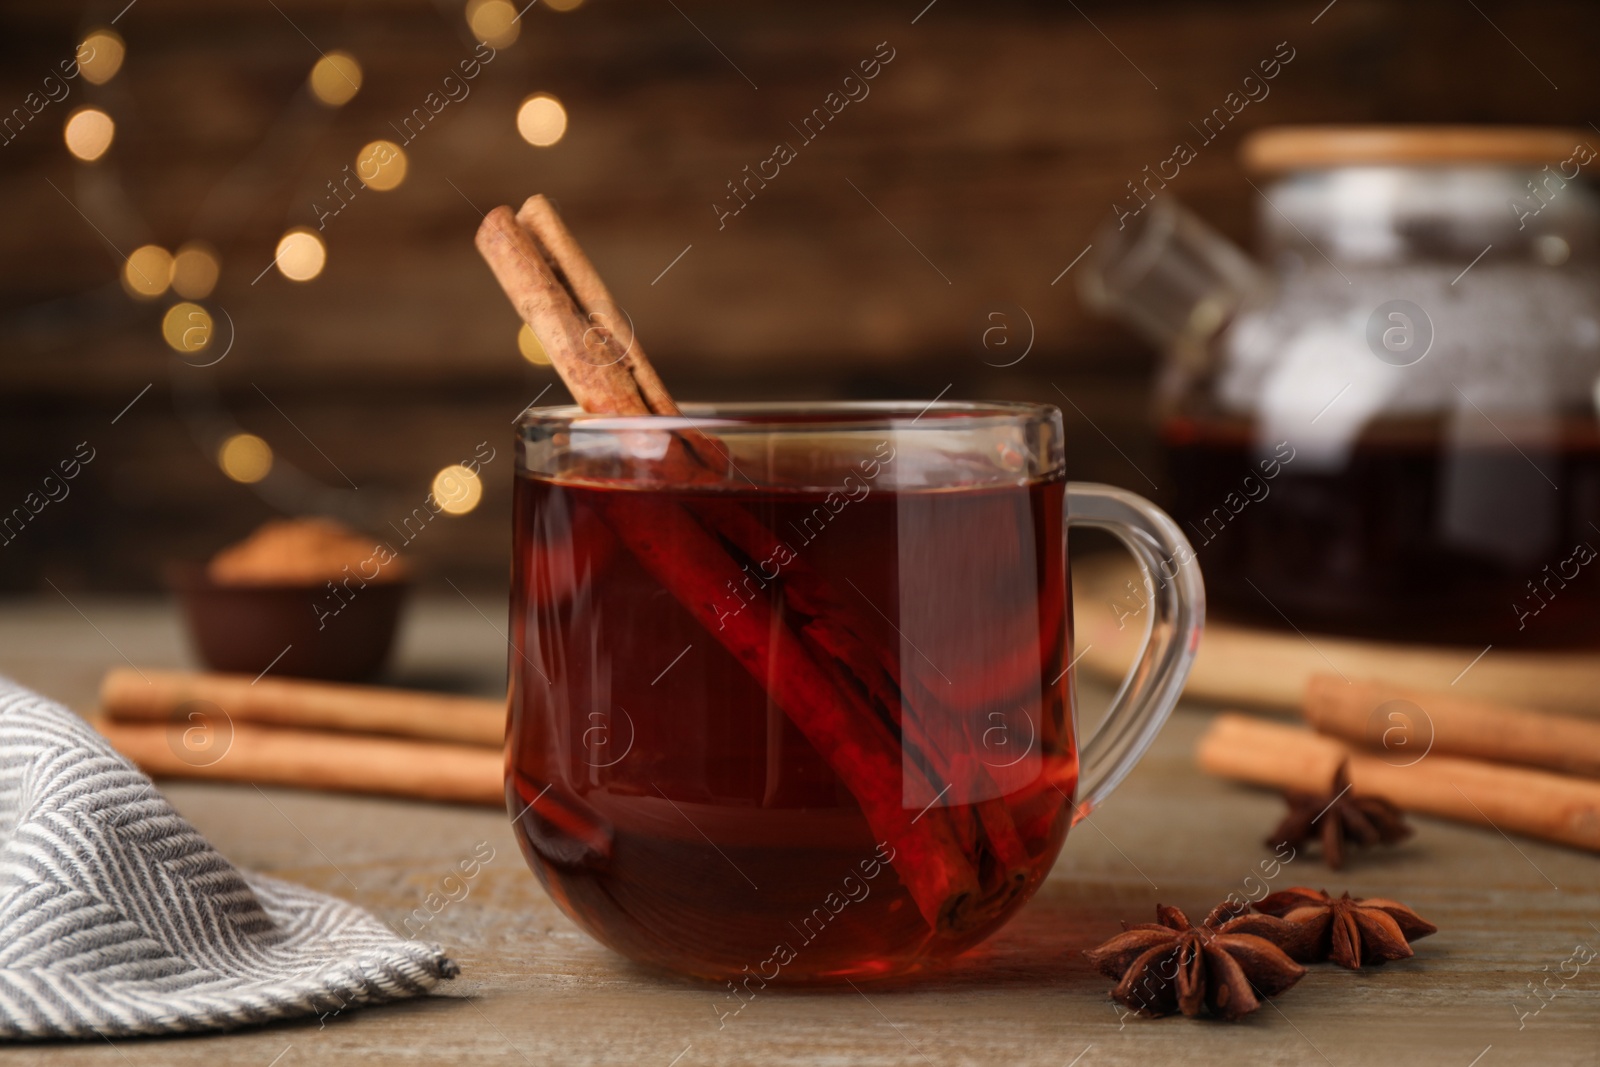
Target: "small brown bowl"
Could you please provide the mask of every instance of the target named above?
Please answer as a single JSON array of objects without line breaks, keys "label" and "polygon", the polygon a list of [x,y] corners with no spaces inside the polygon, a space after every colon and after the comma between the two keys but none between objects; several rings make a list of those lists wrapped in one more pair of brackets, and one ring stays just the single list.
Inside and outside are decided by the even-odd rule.
[{"label": "small brown bowl", "polygon": [[336,597],[326,585],[222,585],[209,580],[203,568],[191,565],[170,569],[169,582],[181,602],[192,644],[201,660],[214,671],[258,675],[270,667],[272,674],[338,681],[362,681],[379,673],[391,651],[404,598],[409,582],[370,583]]}]

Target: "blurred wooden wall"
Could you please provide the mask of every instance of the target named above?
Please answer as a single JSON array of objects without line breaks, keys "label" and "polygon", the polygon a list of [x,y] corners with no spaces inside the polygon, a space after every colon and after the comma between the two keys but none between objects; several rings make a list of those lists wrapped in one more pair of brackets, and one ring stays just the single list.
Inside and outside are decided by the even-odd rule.
[{"label": "blurred wooden wall", "polygon": [[[189,0],[139,0],[116,24],[129,46],[123,72],[102,88],[79,81],[0,151],[0,514],[16,506],[80,440],[97,450],[67,499],[50,505],[0,553],[0,589],[154,588],[165,560],[201,557],[278,511],[332,510],[376,529],[420,503],[434,472],[487,440],[502,449],[477,512],[439,523],[416,551],[437,578],[497,583],[507,564],[510,421],[527,402],[564,395],[553,375],[518,356],[515,317],[471,248],[479,211],[541,190],[556,197],[678,394],[685,398],[953,395],[1054,401],[1067,409],[1074,473],[1150,491],[1160,472],[1144,412],[1152,357],[1120,328],[1085,318],[1068,278],[1052,285],[1134,179],[1285,41],[1296,58],[1168,190],[1243,241],[1254,206],[1233,155],[1248,128],[1291,121],[1587,122],[1600,80],[1592,55],[1600,13],[1586,3],[1428,2],[963,3],[748,5],[719,0],[592,0],[565,14],[534,5],[519,36],[408,146],[409,178],[394,192],[363,191],[325,227],[329,264],[318,280],[295,285],[267,267],[286,228],[317,223],[315,204],[364,142],[385,136],[476,47],[456,2],[301,0],[215,5]],[[119,249],[206,239],[221,252],[222,281],[207,303],[236,333],[227,357],[211,368],[187,367],[161,342],[159,321],[170,300],[137,302],[121,290]],[[0,4],[0,106],[18,105],[89,28],[107,23],[126,3]],[[728,181],[764,158],[883,41],[895,58],[738,216],[717,224]],[[253,489],[226,480],[211,457],[219,437],[240,426],[266,437],[281,458],[278,474]],[[320,49],[352,52],[366,71],[361,93],[337,111],[313,103],[304,80]],[[1021,364],[997,371],[977,343],[990,309],[1025,308],[1037,340]],[[85,102],[114,115],[118,140],[99,164],[76,163],[62,147],[62,121]],[[556,94],[571,116],[566,138],[550,149],[529,147],[514,130],[517,103],[536,90]]]}]

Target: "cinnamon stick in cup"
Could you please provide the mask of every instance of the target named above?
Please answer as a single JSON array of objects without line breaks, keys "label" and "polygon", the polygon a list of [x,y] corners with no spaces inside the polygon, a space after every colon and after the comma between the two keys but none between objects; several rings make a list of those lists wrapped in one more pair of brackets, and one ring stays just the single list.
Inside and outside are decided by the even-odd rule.
[{"label": "cinnamon stick in cup", "polygon": [[[939,689],[927,676],[933,668],[918,657],[905,664],[889,651],[898,645],[889,622],[848,609],[827,580],[797,555],[786,564],[784,592],[793,616],[804,620],[797,632],[807,651],[818,661],[835,663],[849,693],[860,695],[865,711],[900,732],[900,746],[926,760],[941,780],[960,782],[959,796],[995,796],[990,769],[979,761],[967,759],[958,769],[929,737],[923,719],[929,715],[959,716],[941,703]],[[736,503],[700,500],[692,508],[702,524],[738,547],[750,559],[770,559],[788,547],[756,518]],[[955,827],[963,842],[969,842],[981,823],[991,847],[1007,869],[1018,870],[1025,859],[1021,840],[1006,804],[998,799],[978,802],[975,825]],[[1040,650],[1021,650],[1037,657]]]},{"label": "cinnamon stick in cup", "polygon": [[[1008,811],[979,808],[980,818],[972,824],[972,813],[908,812],[902,807],[900,780],[941,764],[934,752],[913,759],[915,730],[904,725],[915,714],[884,685],[864,684],[862,675],[891,666],[874,662],[875,653],[857,648],[861,631],[834,603],[822,628],[809,636],[794,629],[804,612],[745,612],[734,626],[723,627],[713,602],[714,591],[740,578],[740,566],[723,545],[752,543],[762,536],[746,522],[665,500],[641,523],[636,514],[609,516],[615,534],[653,574],[759,680],[855,796],[872,830],[895,849],[895,867],[927,922],[944,933],[976,928],[1003,910],[1022,886],[1026,873],[1014,862],[1021,843]],[[630,328],[594,322],[596,312],[620,319],[596,273],[546,201],[536,196],[515,216],[504,206],[489,212],[479,230],[476,244],[514,305],[534,331],[580,405],[590,412],[623,415],[675,414],[678,410],[655,376]],[[667,464],[687,484],[727,455],[718,442],[701,433],[677,430]],[[982,839],[994,860],[975,865],[963,843]],[[929,796],[945,794],[931,781]]]},{"label": "cinnamon stick in cup", "polygon": [[1348,681],[1336,675],[1313,675],[1307,686],[1304,703],[1304,718],[1318,731],[1372,748],[1394,751],[1395,742],[1403,742],[1419,756],[1431,747],[1433,753],[1507,762],[1600,778],[1600,722],[1369,680]]},{"label": "cinnamon stick in cup", "polygon": [[593,351],[598,341],[606,347],[606,360],[613,360],[625,369],[649,411],[655,414],[679,414],[678,408],[646,356],[633,331],[632,323],[616,304],[600,276],[569,231],[549,200],[542,196],[529,197],[517,214],[516,220],[543,250],[546,258],[568,290],[576,307],[590,326],[584,336],[587,351]]},{"label": "cinnamon stick in cup", "polygon": [[1346,760],[1353,791],[1382,795],[1407,811],[1426,813],[1600,852],[1600,783],[1541,771],[1433,754],[1411,765],[1395,766],[1380,756],[1301,728],[1226,712],[1215,719],[1196,747],[1200,768],[1215,775],[1282,790],[1323,789],[1331,781],[1340,762]]}]

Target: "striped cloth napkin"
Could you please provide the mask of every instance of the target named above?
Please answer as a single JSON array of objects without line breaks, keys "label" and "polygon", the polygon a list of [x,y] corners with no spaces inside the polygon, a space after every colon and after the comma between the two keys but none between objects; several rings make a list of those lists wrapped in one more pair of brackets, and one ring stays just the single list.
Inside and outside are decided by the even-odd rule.
[{"label": "striped cloth napkin", "polygon": [[89,1038],[221,1030],[297,1016],[322,1015],[423,993],[459,969],[438,947],[400,939],[369,913],[348,903],[279,880],[237,871],[157,792],[150,779],[121,757],[84,721],[68,710],[0,677],[0,1039]]}]

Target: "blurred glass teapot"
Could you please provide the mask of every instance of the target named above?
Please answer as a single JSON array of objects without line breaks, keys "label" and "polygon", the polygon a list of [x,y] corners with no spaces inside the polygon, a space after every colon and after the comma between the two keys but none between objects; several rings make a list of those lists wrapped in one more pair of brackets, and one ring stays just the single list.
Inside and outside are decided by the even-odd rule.
[{"label": "blurred glass teapot", "polygon": [[1169,509],[1196,544],[1216,613],[1252,622],[1384,639],[1555,647],[1600,645],[1600,295],[1600,198],[1591,184],[1600,138],[1561,130],[1460,127],[1298,127],[1260,131],[1243,146],[1246,168],[1264,176],[1257,217],[1265,262],[1257,264],[1157,189],[1137,211],[1120,210],[1095,239],[1079,284],[1088,304],[1126,320],[1166,352],[1156,403],[1168,466]]}]

